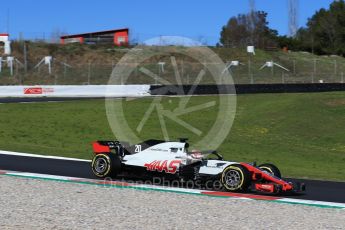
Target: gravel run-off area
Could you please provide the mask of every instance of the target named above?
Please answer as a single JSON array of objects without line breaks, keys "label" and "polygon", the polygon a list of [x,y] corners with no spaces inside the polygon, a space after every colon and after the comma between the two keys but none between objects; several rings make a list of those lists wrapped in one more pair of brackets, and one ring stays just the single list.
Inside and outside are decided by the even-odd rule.
[{"label": "gravel run-off area", "polygon": [[230,198],[219,198],[166,192],[113,188],[84,184],[21,178],[1,175],[0,180],[0,229],[286,229],[345,229],[345,210],[288,204],[276,203],[264,201],[242,200]]}]

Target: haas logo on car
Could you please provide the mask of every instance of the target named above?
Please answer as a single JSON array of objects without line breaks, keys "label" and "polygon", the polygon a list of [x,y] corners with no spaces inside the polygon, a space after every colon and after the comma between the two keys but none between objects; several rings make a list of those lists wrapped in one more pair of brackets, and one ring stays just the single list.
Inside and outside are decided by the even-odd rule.
[{"label": "haas logo on car", "polygon": [[164,160],[162,161],[158,160],[152,161],[154,162],[144,164],[144,165],[148,171],[154,171],[163,172],[163,171],[167,173],[174,174],[176,173],[177,169],[181,162],[181,160],[170,160],[172,161]]}]

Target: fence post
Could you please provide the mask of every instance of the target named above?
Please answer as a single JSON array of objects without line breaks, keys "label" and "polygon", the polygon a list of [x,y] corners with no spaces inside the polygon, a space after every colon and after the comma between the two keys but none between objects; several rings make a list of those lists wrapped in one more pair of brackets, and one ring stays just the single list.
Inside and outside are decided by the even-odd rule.
[{"label": "fence post", "polygon": [[91,63],[89,60],[88,67],[88,85],[90,85],[91,73]]},{"label": "fence post", "polygon": [[316,74],[316,67],[317,61],[315,57],[314,59],[313,71],[312,78],[312,83],[314,83],[314,79]]},{"label": "fence post", "polygon": [[254,84],[254,81],[253,76],[251,72],[251,56],[249,56],[248,63],[248,75],[250,76],[248,76],[250,79],[250,84]]},{"label": "fence post", "polygon": [[285,75],[283,71],[282,73],[282,84],[286,83],[285,82]]},{"label": "fence post", "polygon": [[[22,85],[23,83],[23,77],[22,73],[19,72],[18,75],[19,85]],[[18,63],[17,64],[18,66]]]},{"label": "fence post", "polygon": [[138,61],[138,57],[136,57],[135,62],[135,74],[136,80],[138,77],[138,65],[139,65]]},{"label": "fence post", "polygon": [[184,60],[185,59],[181,58],[181,76],[182,80],[181,80],[183,83],[184,75]]},{"label": "fence post", "polygon": [[24,79],[26,78],[27,72],[27,64],[28,66],[27,61],[27,45],[24,39],[23,44],[23,51],[24,67],[24,72],[23,76],[21,76],[20,84],[23,85],[24,83]]},{"label": "fence post", "polygon": [[23,49],[24,63],[24,70],[26,76],[27,73],[27,69],[28,65],[27,60],[27,48],[25,40],[23,43]]},{"label": "fence post", "polygon": [[[158,77],[161,78],[161,68],[159,64],[157,62],[158,72]],[[154,83],[156,86],[157,82],[157,77],[155,77],[155,83]]]},{"label": "fence post", "polygon": [[15,76],[18,76],[18,64],[19,63],[15,62]]},{"label": "fence post", "polygon": [[64,78],[66,78],[67,68],[66,63],[67,65],[67,61],[65,57],[64,62],[64,66],[63,64],[64,68]]}]

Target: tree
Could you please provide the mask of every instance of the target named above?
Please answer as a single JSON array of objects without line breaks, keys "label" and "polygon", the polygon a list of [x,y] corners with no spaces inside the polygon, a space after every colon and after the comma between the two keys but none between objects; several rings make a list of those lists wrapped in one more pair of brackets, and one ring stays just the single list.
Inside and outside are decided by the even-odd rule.
[{"label": "tree", "polygon": [[222,27],[220,42],[223,46],[228,47],[242,47],[248,45],[254,45],[259,48],[265,48],[269,46],[276,46],[277,32],[276,30],[273,30],[268,27],[267,13],[262,11],[255,11],[248,14],[240,14],[236,17],[231,17],[226,25]]},{"label": "tree", "polygon": [[226,47],[230,47],[241,46],[248,43],[249,36],[249,32],[246,27],[245,25],[241,24],[240,25],[239,18],[233,17],[228,21],[227,25],[222,28],[220,41],[222,45]]},{"label": "tree", "polygon": [[345,56],[345,4],[344,0],[339,0],[333,2],[328,10],[323,8],[318,11],[308,20],[306,28],[301,28],[297,34],[297,38],[301,43],[304,49],[309,50],[318,54],[336,54]]}]

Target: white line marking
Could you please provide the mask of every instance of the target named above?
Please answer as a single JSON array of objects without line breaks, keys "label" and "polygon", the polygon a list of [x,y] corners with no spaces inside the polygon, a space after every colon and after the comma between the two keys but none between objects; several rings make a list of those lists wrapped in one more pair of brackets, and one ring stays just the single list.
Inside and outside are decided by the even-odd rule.
[{"label": "white line marking", "polygon": [[307,200],[301,199],[285,198],[283,198],[278,200],[278,201],[289,202],[289,203],[304,204],[314,205],[331,206],[345,208],[345,204],[341,203],[330,202],[320,201]]},{"label": "white line marking", "polygon": [[25,172],[9,172],[5,174],[10,175],[26,177],[33,177],[38,178],[51,179],[64,180],[68,181],[69,180],[79,180],[84,178],[69,177],[61,176],[46,174],[29,173]]},{"label": "white line marking", "polygon": [[80,159],[76,158],[71,158],[55,156],[44,155],[40,155],[27,153],[21,153],[17,152],[5,151],[0,150],[0,154],[2,155],[19,156],[27,157],[40,158],[52,159],[63,160],[77,161],[84,162],[91,162],[91,160]]}]

